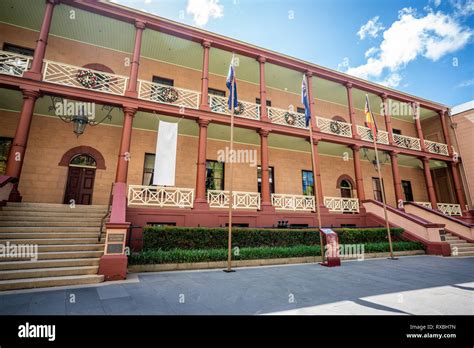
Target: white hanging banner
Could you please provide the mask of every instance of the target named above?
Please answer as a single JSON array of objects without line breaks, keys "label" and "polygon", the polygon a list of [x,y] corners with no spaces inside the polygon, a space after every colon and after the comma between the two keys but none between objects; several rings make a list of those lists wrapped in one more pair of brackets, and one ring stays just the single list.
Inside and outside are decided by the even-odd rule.
[{"label": "white hanging banner", "polygon": [[160,120],[158,128],[156,151],[154,170],[153,184],[161,186],[175,186],[176,159],[177,147],[178,123],[172,123],[161,121]]}]

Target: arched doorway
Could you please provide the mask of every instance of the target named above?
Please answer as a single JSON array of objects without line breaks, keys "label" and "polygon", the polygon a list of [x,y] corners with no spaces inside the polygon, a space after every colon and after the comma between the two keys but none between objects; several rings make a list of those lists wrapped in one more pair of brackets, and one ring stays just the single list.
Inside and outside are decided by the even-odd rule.
[{"label": "arched doorway", "polygon": [[64,204],[72,204],[70,203],[88,205],[92,204],[92,199],[97,163],[95,159],[90,154],[78,154],[71,159],[69,163],[68,175],[66,189],[64,199]]}]

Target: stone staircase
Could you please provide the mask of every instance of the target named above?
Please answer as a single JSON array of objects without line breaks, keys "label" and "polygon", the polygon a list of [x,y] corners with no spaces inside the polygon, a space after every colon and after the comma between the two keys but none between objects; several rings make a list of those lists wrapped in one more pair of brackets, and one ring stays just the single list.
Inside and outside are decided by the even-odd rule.
[{"label": "stone staircase", "polygon": [[[107,209],[105,205],[86,206],[76,205],[73,209],[69,205],[57,204],[29,203],[9,203],[0,209],[0,250],[10,248],[10,253],[0,252],[0,290],[10,290],[57,286],[98,283],[103,281],[103,276],[98,275],[99,258],[103,255],[105,232],[100,243],[98,237],[101,221]],[[22,255],[14,254],[12,250],[19,252],[19,245],[37,248],[37,260],[32,260],[29,254],[27,259]]]},{"label": "stone staircase", "polygon": [[458,237],[450,233],[446,233],[446,241],[450,244],[451,250],[451,256],[455,257],[458,256],[474,256],[474,243],[467,242],[466,240],[461,239]]}]

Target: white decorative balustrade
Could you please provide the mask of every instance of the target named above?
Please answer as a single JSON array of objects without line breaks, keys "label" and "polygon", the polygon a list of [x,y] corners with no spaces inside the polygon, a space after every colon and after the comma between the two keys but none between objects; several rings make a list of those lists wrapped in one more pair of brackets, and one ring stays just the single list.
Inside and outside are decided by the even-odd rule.
[{"label": "white decorative balustrade", "polygon": [[182,208],[192,208],[194,200],[194,189],[186,188],[151,186],[133,185],[129,185],[128,192],[128,206],[148,206],[159,207]]},{"label": "white decorative balustrade", "polygon": [[45,60],[44,63],[43,81],[60,85],[68,86],[77,88],[86,89],[117,95],[124,95],[127,85],[127,77],[89,69],[61,63]]},{"label": "white decorative balustrade", "polygon": [[315,211],[315,197],[313,196],[296,195],[284,194],[272,194],[271,199],[272,197],[272,205],[278,210],[301,211]]},{"label": "white decorative balustrade", "polygon": [[[367,127],[363,126],[357,125],[357,131],[362,140],[367,141],[373,142],[373,134],[371,129]],[[379,130],[377,132],[377,143],[385,144],[389,144],[388,137],[388,132]]]},{"label": "white decorative balustrade", "polygon": [[448,146],[445,144],[427,140],[424,140],[426,150],[431,153],[443,155],[449,156],[448,150]]},{"label": "white decorative balustrade", "polygon": [[[446,215],[453,216],[462,216],[462,213],[460,204],[446,203],[437,203],[437,209],[441,212]],[[432,209],[432,206],[430,202],[414,202],[417,204],[423,206],[427,208]]]},{"label": "white decorative balustrade", "polygon": [[[233,209],[260,209],[261,198],[259,193],[251,192],[233,191]],[[229,208],[229,191],[217,190],[208,190],[207,199],[210,208]]]},{"label": "white decorative balustrade", "polygon": [[395,143],[398,147],[400,147],[408,149],[421,151],[421,146],[420,139],[418,138],[407,136],[397,134],[393,134],[393,138]]},{"label": "white decorative balustrade", "polygon": [[0,74],[4,74],[21,77],[24,73],[29,67],[32,61],[32,57],[4,51],[0,50]]},{"label": "white decorative balustrade", "polygon": [[139,80],[139,98],[145,100],[153,101],[159,103],[173,105],[185,108],[199,109],[200,93],[195,91],[163,85],[149,81]]},{"label": "white decorative balustrade", "polygon": [[442,212],[443,214],[451,216],[462,216],[461,206],[459,204],[443,203],[437,203],[438,210]]},{"label": "white decorative balustrade", "polygon": [[299,128],[303,128],[303,129],[307,128],[306,126],[305,115],[301,113],[295,112],[289,112],[291,111],[273,107],[267,107],[268,116],[273,123]]},{"label": "white decorative balustrade", "polygon": [[[239,100],[239,105],[234,111],[234,116],[251,119],[258,120],[260,119],[260,105],[253,103],[241,100]],[[209,95],[209,106],[212,111],[217,113],[228,114],[230,115],[231,111],[228,106],[228,98],[214,95]]]},{"label": "white decorative balustrade", "polygon": [[324,198],[324,206],[329,209],[330,212],[347,213],[359,213],[359,200],[356,198],[329,197],[327,197],[326,195]]},{"label": "white decorative balustrade", "polygon": [[351,123],[342,122],[321,117],[317,117],[317,125],[321,132],[341,136],[348,137],[352,137]]}]

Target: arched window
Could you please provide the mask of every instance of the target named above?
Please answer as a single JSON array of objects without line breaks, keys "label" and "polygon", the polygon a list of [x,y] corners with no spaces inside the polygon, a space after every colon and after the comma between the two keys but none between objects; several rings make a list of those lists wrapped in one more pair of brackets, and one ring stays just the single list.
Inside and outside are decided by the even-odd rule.
[{"label": "arched window", "polygon": [[97,165],[95,160],[92,156],[85,154],[80,154],[72,158],[69,165],[71,166],[82,167],[91,167],[95,168]]},{"label": "arched window", "polygon": [[341,116],[336,116],[338,115],[332,117],[333,122],[334,121],[345,122],[348,122]]},{"label": "arched window", "polygon": [[352,198],[352,186],[350,182],[350,181],[343,179],[340,184],[341,196],[343,198]]}]

